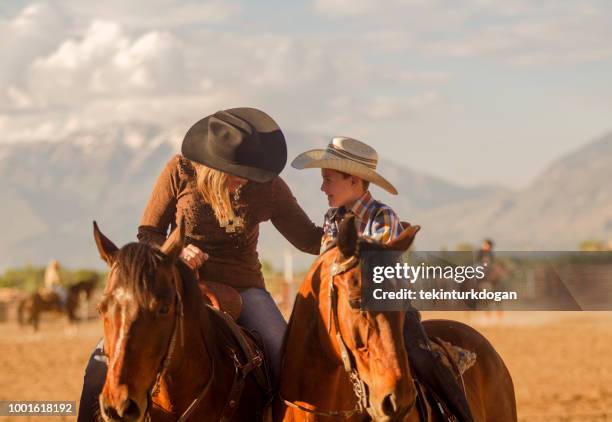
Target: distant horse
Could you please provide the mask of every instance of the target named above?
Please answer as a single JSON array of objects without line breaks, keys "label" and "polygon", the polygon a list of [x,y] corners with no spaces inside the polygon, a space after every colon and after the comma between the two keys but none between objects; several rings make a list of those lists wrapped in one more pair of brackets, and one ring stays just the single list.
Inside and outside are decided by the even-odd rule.
[{"label": "distant horse", "polygon": [[[300,288],[291,317],[285,344],[281,385],[277,409],[285,421],[360,421],[372,419],[376,421],[436,421],[438,416],[428,400],[420,400],[429,394],[420,383],[414,381],[404,346],[403,331],[405,311],[386,312],[372,311],[361,308],[362,283],[359,259],[360,251],[406,251],[414,239],[417,230],[408,226],[396,241],[385,245],[373,244],[358,239],[353,218],[347,218],[341,225],[337,247],[330,249],[315,261]],[[476,363],[464,373],[463,382],[470,407],[476,421],[515,422],[517,418],[515,399],[511,377],[500,356],[483,336],[468,326],[454,321],[441,320],[423,322],[427,333],[477,354]]]},{"label": "distant horse", "polygon": [[108,370],[100,399],[100,415],[104,421],[162,421],[261,421],[269,398],[268,392],[260,388],[262,382],[260,368],[264,357],[255,347],[254,343],[240,344],[230,320],[204,302],[196,280],[191,272],[178,258],[184,243],[184,224],[180,223],[160,249],[141,243],[130,243],[119,249],[99,231],[94,222],[94,236],[101,256],[111,268],[99,310],[104,322],[104,351],[108,361]]},{"label": "distant horse", "polygon": [[98,281],[98,277],[94,275],[91,277],[74,284],[68,286],[66,303],[62,304],[61,298],[55,292],[44,292],[38,291],[31,294],[20,301],[17,310],[18,322],[22,325],[29,324],[33,326],[34,330],[38,330],[40,322],[40,314],[43,312],[54,312],[63,313],[67,316],[69,323],[74,323],[78,321],[76,310],[80,301],[81,294],[85,294],[87,302],[89,301]]}]

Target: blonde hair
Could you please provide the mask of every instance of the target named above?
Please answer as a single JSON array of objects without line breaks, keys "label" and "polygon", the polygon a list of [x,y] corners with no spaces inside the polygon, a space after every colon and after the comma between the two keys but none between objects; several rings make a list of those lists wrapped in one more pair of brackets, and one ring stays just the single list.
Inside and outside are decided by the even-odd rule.
[{"label": "blonde hair", "polygon": [[210,204],[217,220],[221,226],[227,225],[227,223],[236,219],[236,216],[231,201],[228,185],[228,174],[211,168],[201,164],[193,162],[194,167],[197,175],[197,186],[205,201]]}]

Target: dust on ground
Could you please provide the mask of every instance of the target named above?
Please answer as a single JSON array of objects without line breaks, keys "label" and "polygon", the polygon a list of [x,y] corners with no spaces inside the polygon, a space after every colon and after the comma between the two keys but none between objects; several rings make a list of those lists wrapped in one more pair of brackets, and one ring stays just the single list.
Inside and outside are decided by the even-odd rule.
[{"label": "dust on ground", "polygon": [[[489,339],[505,361],[514,380],[520,421],[612,421],[612,312],[508,312],[500,316],[478,312],[447,312],[443,313],[424,313],[424,319],[445,318],[463,321],[475,327]],[[66,322],[60,317],[48,316],[43,319],[40,332],[36,334],[17,325],[14,320],[0,324],[0,400],[69,400],[78,402],[81,389],[84,369],[91,353],[101,334],[101,324],[96,318],[79,324],[77,332],[66,330]],[[75,421],[76,417],[0,417],[0,421]]]}]

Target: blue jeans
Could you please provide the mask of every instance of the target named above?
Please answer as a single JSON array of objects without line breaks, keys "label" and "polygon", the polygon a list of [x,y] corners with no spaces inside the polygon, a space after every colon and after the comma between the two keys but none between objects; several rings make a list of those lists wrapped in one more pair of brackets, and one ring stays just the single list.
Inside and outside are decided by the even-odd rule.
[{"label": "blue jeans", "polygon": [[[240,292],[243,302],[243,308],[238,323],[249,330],[256,332],[263,342],[268,365],[270,369],[273,385],[275,389],[279,384],[280,376],[282,344],[287,325],[282,315],[268,291],[261,288],[250,288]],[[85,371],[83,388],[80,400],[78,417],[77,422],[90,422],[95,420],[95,415],[98,411],[99,407],[98,397],[102,390],[106,377],[107,365],[103,355],[102,340],[97,345],[89,361]]]},{"label": "blue jeans", "polygon": [[282,345],[284,336],[287,328],[287,324],[271,296],[267,290],[260,288],[250,288],[240,293],[243,301],[243,308],[240,316],[237,322],[248,330],[256,332],[263,342],[264,350],[268,365],[271,375],[274,388],[278,387],[280,379]]}]

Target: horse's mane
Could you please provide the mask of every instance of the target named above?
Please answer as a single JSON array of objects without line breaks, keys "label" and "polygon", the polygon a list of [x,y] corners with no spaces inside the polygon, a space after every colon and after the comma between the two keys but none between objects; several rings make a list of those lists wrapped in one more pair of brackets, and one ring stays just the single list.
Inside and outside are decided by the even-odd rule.
[{"label": "horse's mane", "polygon": [[155,280],[155,274],[159,265],[165,257],[158,249],[144,243],[140,243],[132,242],[125,245],[118,251],[114,261],[114,270],[118,275],[117,279],[118,285],[114,286],[115,288],[121,286],[132,292],[137,303],[146,307],[152,298],[149,283]]},{"label": "horse's mane", "polygon": [[[162,253],[159,248],[150,245],[146,243],[134,243],[127,244],[120,249],[115,260],[116,263],[115,270],[118,274],[118,281],[127,289],[134,294],[134,297],[138,304],[146,306],[152,298],[150,291],[151,287],[150,283],[155,282],[155,276],[159,266],[166,257]],[[201,296],[191,269],[180,260],[176,260],[175,264],[179,274],[183,282],[184,296],[183,300],[190,302],[192,298],[197,298]]]}]

